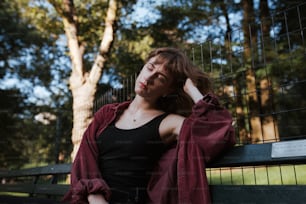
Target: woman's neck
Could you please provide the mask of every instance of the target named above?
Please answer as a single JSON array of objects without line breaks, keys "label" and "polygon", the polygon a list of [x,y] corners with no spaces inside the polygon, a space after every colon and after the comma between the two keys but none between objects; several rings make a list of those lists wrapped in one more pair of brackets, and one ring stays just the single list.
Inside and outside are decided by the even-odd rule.
[{"label": "woman's neck", "polygon": [[[162,112],[160,110],[156,109],[155,103],[154,103],[150,100],[145,100],[145,98],[136,95],[136,96],[130,104],[124,115],[125,117],[123,118],[128,118],[129,121],[133,120],[132,126],[128,127],[130,128],[134,128],[134,126],[137,126],[144,123],[142,122],[150,120],[157,115],[158,115]],[[117,123],[117,125],[121,125],[119,124]]]},{"label": "woman's neck", "polygon": [[141,110],[145,111],[149,110],[156,109],[156,107],[155,102],[151,101],[152,100],[147,100],[144,98],[140,96],[136,95],[136,96],[133,100],[129,106],[129,109],[132,111]]}]

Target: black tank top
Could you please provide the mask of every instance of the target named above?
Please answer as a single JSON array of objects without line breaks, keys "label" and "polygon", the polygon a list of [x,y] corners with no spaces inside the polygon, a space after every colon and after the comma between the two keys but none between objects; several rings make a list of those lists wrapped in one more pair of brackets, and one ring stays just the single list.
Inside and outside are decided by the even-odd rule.
[{"label": "black tank top", "polygon": [[150,174],[154,165],[166,149],[166,145],[161,140],[159,132],[159,127],[161,122],[168,114],[161,114],[142,126],[134,129],[120,129],[116,127],[114,123],[107,127],[98,138],[97,141],[99,149],[99,166],[103,178],[111,188],[119,189],[124,191],[128,191],[135,188],[146,189],[146,188]]}]

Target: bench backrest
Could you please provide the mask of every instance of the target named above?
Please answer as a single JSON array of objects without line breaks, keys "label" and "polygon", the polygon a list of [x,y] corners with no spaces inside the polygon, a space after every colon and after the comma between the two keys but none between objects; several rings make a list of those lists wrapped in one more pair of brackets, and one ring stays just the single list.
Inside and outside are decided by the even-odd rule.
[{"label": "bench backrest", "polygon": [[[58,164],[54,165],[51,165],[26,169],[19,170],[5,171],[0,171],[0,177],[2,181],[0,185],[0,192],[5,192],[26,193],[31,195],[40,194],[47,195],[60,196],[64,194],[68,189],[70,185],[62,184],[58,184],[57,180],[59,175],[66,174],[70,174],[71,164]],[[31,182],[23,182],[25,181],[17,182],[15,181],[10,183],[10,179],[15,179],[30,178],[32,179]],[[48,183],[40,183],[40,176],[51,176]]]}]

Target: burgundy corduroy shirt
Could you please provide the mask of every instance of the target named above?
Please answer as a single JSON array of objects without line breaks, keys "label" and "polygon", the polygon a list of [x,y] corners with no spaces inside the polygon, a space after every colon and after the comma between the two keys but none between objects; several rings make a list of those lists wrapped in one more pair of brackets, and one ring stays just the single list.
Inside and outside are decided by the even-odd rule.
[{"label": "burgundy corduroy shirt", "polygon": [[[148,186],[149,203],[160,204],[206,204],[211,203],[211,201],[205,169],[206,164],[218,156],[227,149],[235,144],[234,130],[232,126],[232,118],[229,112],[220,106],[215,96],[209,94],[193,106],[192,114],[184,120],[177,143],[162,156],[152,174]],[[65,196],[64,200],[73,203],[88,203],[87,198],[88,194],[103,194],[107,201],[111,195],[111,190],[105,181],[104,181],[98,166],[98,147],[96,143],[97,138],[106,127],[120,114],[127,108],[130,102],[110,104],[104,106],[94,115],[94,119],[85,132],[78,152],[72,166],[71,177],[71,186],[69,191]]]}]

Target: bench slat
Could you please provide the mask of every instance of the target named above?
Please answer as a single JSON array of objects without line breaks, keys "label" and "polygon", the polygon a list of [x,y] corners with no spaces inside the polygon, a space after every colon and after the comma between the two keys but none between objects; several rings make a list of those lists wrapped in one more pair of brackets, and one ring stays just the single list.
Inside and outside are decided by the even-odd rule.
[{"label": "bench slat", "polygon": [[213,201],[214,204],[228,204],[251,203],[269,204],[273,203],[295,203],[293,204],[305,203],[306,199],[306,185],[272,185],[211,185],[210,188]]},{"label": "bench slat", "polygon": [[0,192],[12,192],[25,193],[29,193],[29,194],[33,193],[35,186],[35,184],[0,184]]},{"label": "bench slat", "polygon": [[231,149],[222,156],[206,166],[210,167],[208,168],[227,167],[250,166],[259,165],[263,165],[286,164],[306,164],[306,156],[293,157],[283,158],[272,158],[271,155],[272,147],[272,143],[266,143],[264,144],[252,144],[241,146],[237,146]]},{"label": "bench slat", "polygon": [[63,204],[63,203],[55,199],[42,198],[32,197],[26,197],[16,196],[0,195],[0,203],[3,204]]},{"label": "bench slat", "polygon": [[28,176],[45,175],[66,174],[70,174],[71,164],[56,164],[54,165],[50,165],[42,167],[38,167],[26,169],[17,170],[5,171],[0,171],[0,178],[3,177],[7,178],[18,177]]},{"label": "bench slat", "polygon": [[65,194],[68,190],[69,189],[69,185],[63,184],[36,184],[34,192],[34,194],[54,195],[58,195],[61,196]]},{"label": "bench slat", "polygon": [[57,195],[61,196],[65,194],[68,190],[69,189],[69,185],[67,184],[4,184],[0,184],[0,192],[14,192],[23,193],[34,194],[53,195]]}]

